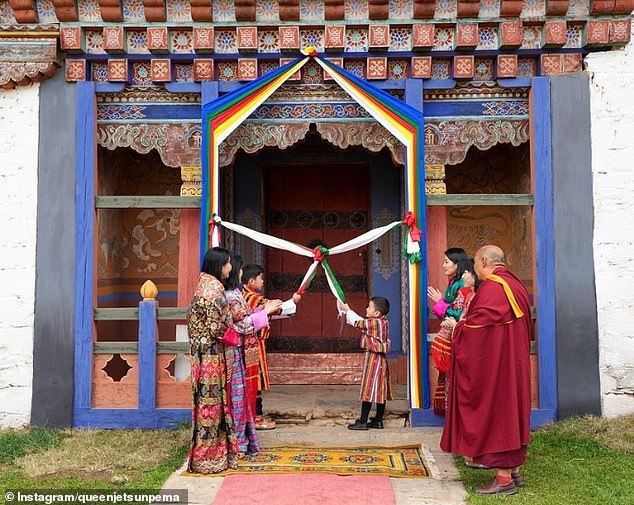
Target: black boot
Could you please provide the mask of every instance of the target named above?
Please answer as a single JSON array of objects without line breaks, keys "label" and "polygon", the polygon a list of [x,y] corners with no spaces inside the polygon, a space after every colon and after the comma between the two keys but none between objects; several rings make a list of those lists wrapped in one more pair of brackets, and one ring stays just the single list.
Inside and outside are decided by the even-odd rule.
[{"label": "black boot", "polygon": [[360,431],[367,431],[368,429],[368,423],[364,422],[359,419],[357,419],[353,424],[349,424],[347,427],[351,430]]},{"label": "black boot", "polygon": [[382,429],[384,428],[383,421],[379,420],[374,417],[372,417],[367,424],[368,429],[369,428],[378,429]]}]

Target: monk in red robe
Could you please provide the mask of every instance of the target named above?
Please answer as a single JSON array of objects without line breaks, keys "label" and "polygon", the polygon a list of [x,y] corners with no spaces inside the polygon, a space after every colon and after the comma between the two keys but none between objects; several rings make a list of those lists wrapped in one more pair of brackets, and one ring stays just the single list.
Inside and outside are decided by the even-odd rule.
[{"label": "monk in red robe", "polygon": [[526,288],[504,265],[504,254],[500,247],[489,245],[478,250],[474,259],[476,272],[482,282],[473,299],[465,319],[457,323],[452,336],[453,350],[446,421],[440,445],[444,451],[463,455],[475,465],[496,468],[496,478],[485,487],[476,489],[477,494],[513,494],[524,484],[519,467],[525,462],[530,435],[531,394],[530,389],[530,303]]}]

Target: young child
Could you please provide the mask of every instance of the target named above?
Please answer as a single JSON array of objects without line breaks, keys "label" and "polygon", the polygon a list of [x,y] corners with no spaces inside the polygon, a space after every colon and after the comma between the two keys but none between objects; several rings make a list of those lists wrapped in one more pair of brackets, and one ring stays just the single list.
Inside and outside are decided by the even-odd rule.
[{"label": "young child", "polygon": [[[267,326],[258,333],[259,370],[255,375],[249,374],[248,380],[252,382],[257,389],[257,394],[253,408],[256,414],[255,421],[256,429],[263,430],[273,429],[277,426],[275,422],[263,414],[262,391],[270,388],[266,352],[266,342],[270,334],[270,330]],[[243,296],[248,305],[253,309],[264,306],[269,301],[261,293],[264,286],[263,269],[259,264],[248,264],[243,268],[242,283],[242,290]],[[296,313],[296,304],[301,300],[300,294],[294,293],[293,297],[282,304],[282,309],[278,314],[284,315]]]},{"label": "young child", "polygon": [[[362,331],[361,346],[365,351],[364,367],[361,385],[360,398],[362,402],[361,417],[352,424],[348,425],[348,429],[355,430],[368,430],[368,428],[383,429],[383,418],[385,410],[386,400],[392,400],[392,396],[388,365],[386,354],[390,351],[391,342],[389,332],[389,325],[386,317],[389,311],[389,301],[382,297],[372,297],[367,307],[365,320],[357,314],[346,304],[338,304],[340,312],[345,312],[347,323],[358,328]],[[368,421],[368,417],[372,406],[372,402],[376,402],[376,415]]]}]

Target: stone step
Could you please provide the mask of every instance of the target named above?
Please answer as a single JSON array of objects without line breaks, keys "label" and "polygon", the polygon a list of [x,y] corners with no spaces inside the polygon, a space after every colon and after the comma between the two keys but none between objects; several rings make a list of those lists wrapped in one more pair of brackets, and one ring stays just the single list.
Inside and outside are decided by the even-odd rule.
[{"label": "stone step", "polygon": [[[361,405],[358,385],[272,385],[270,390],[263,393],[263,401],[264,413],[268,415],[279,424],[308,424],[318,426],[331,426],[348,424],[359,417]],[[395,400],[387,402],[384,422],[385,426],[400,427],[406,426],[409,421],[409,402],[406,398],[406,386],[396,384],[394,391]],[[374,415],[374,405],[370,415]]]}]

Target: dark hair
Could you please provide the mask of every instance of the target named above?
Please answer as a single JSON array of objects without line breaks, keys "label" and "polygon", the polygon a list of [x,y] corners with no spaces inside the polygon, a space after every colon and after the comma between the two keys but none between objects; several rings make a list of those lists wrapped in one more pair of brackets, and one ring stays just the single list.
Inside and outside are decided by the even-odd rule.
[{"label": "dark hair", "polygon": [[385,316],[389,313],[390,307],[389,301],[385,298],[376,296],[371,298],[370,300],[374,305],[377,310],[384,316]]},{"label": "dark hair", "polygon": [[477,290],[480,284],[480,280],[475,271],[474,264],[474,259],[462,259],[458,263],[456,274],[458,278],[461,278],[464,272],[467,271],[471,273],[474,277],[475,281],[474,286],[474,290]]},{"label": "dark hair", "polygon": [[202,268],[202,272],[206,273],[213,276],[218,280],[222,282],[222,274],[221,276],[222,267],[231,259],[231,255],[229,251],[220,247],[215,247],[207,250],[203,260]]},{"label": "dark hair", "polygon": [[[457,265],[459,264],[461,260],[468,260],[469,258],[464,249],[460,248],[449,248],[444,253],[447,258],[451,261]],[[456,281],[460,279],[460,274],[457,269],[455,276],[453,276],[452,281]]]},{"label": "dark hair", "polygon": [[243,272],[242,281],[245,285],[250,279],[254,279],[263,273],[263,267],[257,264],[248,264],[243,267]]},{"label": "dark hair", "polygon": [[233,255],[231,258],[232,269],[228,278],[223,281],[223,284],[226,290],[232,290],[237,288],[240,284],[240,271],[242,268],[243,261],[242,256],[238,255]]}]

